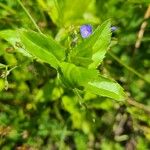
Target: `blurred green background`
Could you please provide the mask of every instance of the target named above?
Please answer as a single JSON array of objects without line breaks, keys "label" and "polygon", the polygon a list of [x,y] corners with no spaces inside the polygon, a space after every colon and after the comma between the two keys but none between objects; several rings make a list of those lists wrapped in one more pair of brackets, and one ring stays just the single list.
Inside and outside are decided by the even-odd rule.
[{"label": "blurred green background", "polygon": [[[107,19],[111,18],[112,26],[117,26],[118,30],[112,33],[112,46],[99,69],[102,74],[108,77],[115,79],[124,89],[129,98],[125,103],[119,103],[111,99],[97,96],[86,92],[83,99],[85,105],[80,105],[78,101],[79,97],[69,90],[62,86],[56,77],[56,71],[48,65],[29,59],[21,54],[16,52],[14,48],[1,38],[0,41],[0,126],[0,149],[5,150],[95,150],[150,150],[150,69],[150,16],[150,12],[148,12],[150,1],[148,0],[69,0],[22,0],[23,5],[31,15],[43,33],[51,35],[56,40],[62,44],[67,45],[66,39],[72,40],[71,34],[77,26],[84,24],[90,24],[95,27]],[[33,24],[18,0],[0,0],[0,30],[25,28],[27,29],[36,30]],[[140,39],[141,45],[136,50],[135,45],[137,40],[137,36],[144,21],[148,24],[144,30],[144,36]],[[147,18],[143,18],[146,12],[149,14]]]}]

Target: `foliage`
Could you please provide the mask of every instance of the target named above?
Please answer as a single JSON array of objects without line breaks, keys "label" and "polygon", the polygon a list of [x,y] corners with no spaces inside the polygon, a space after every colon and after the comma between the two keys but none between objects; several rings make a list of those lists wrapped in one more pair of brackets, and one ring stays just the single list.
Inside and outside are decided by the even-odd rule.
[{"label": "foliage", "polygon": [[[142,19],[149,3],[149,0],[138,1],[130,0],[126,1],[104,0],[99,1],[93,0],[76,0],[72,1],[68,0],[48,0],[14,1],[2,0],[0,3],[0,44],[0,128],[0,149],[5,150],[14,149],[18,150],[23,149],[43,150],[54,149],[75,149],[79,150],[90,149],[106,149],[110,150],[115,149],[120,150],[129,148],[143,150],[150,148],[150,128],[149,115],[150,111],[149,94],[150,73],[149,50],[149,21]],[[138,50],[134,48],[137,33],[143,21],[147,21],[147,25],[144,36],[141,40],[142,43]],[[93,33],[87,38],[82,38],[79,31],[80,26],[84,24],[90,24],[93,29]],[[113,25],[117,27],[117,31],[110,31]]]}]

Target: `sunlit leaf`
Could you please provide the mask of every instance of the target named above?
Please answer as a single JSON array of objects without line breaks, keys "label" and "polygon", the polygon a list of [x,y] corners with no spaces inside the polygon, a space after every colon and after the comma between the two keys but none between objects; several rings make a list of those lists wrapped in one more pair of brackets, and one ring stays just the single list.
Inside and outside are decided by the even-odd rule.
[{"label": "sunlit leaf", "polygon": [[88,83],[90,81],[94,80],[98,75],[98,71],[93,69],[88,69],[81,67],[75,66],[74,64],[63,62],[62,64],[61,62],[60,72],[59,70],[61,81],[62,79],[63,83],[69,87],[76,88],[80,86],[84,86],[84,84]]},{"label": "sunlit leaf", "polygon": [[120,101],[124,100],[125,96],[123,89],[119,84],[114,81],[111,80],[106,78],[99,75],[99,78],[97,80],[89,82],[88,83],[86,86],[85,90],[91,91],[90,92],[98,95],[107,97]]},{"label": "sunlit leaf", "polygon": [[21,53],[25,56],[31,57],[31,56],[26,50],[21,47],[20,43],[20,39],[17,31],[15,30],[4,30],[0,31],[0,37],[5,40],[9,42],[17,51]]},{"label": "sunlit leaf", "polygon": [[46,35],[41,34],[31,31],[21,31],[20,34],[21,41],[25,47],[28,52],[39,59],[45,62],[50,64],[52,67],[57,68],[59,64],[60,63],[58,62],[63,60],[65,56],[65,52],[64,48],[63,48],[54,41],[49,37],[45,36]]},{"label": "sunlit leaf", "polygon": [[88,38],[84,40],[81,44],[77,45],[71,52],[69,56],[71,62],[75,63],[77,65],[82,66],[86,66],[92,68],[96,68],[102,61],[104,57],[106,52],[109,47],[111,37],[110,24],[110,20],[106,20],[102,25],[98,26],[94,33]]}]

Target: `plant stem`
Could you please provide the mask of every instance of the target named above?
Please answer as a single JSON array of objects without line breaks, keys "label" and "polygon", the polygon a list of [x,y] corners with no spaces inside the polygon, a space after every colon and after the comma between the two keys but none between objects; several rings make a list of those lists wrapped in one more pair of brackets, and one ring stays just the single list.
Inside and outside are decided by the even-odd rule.
[{"label": "plant stem", "polygon": [[19,66],[15,66],[8,71],[10,72],[18,67]]},{"label": "plant stem", "polygon": [[40,29],[30,14],[23,4],[20,0],[17,0],[20,5],[23,9],[32,22],[37,30],[38,30],[38,32],[42,34],[41,30]]},{"label": "plant stem", "polygon": [[132,68],[125,64],[116,56],[112,53],[113,52],[108,51],[108,54],[121,65],[123,66],[128,70],[139,77],[140,78],[146,82],[150,84],[150,81],[147,80],[143,77],[144,76]]},{"label": "plant stem", "polygon": [[150,108],[147,106],[143,105],[143,104],[131,99],[127,99],[128,104],[129,104],[137,108],[141,109],[150,114]]},{"label": "plant stem", "polygon": [[0,69],[5,68],[7,66],[4,64],[0,63]]},{"label": "plant stem", "polygon": [[148,21],[145,20],[148,19],[150,16],[150,5],[149,5],[145,13],[144,18],[145,21],[142,23],[140,29],[138,33],[138,37],[136,43],[135,44],[135,48],[133,52],[133,54],[134,54],[136,50],[140,47],[142,40],[142,39],[144,35],[145,30],[148,24]]},{"label": "plant stem", "polygon": [[78,90],[79,89],[74,88],[76,89],[73,89],[73,91],[79,100],[78,101],[81,106],[86,109],[87,109],[87,105],[84,103],[82,98]]}]

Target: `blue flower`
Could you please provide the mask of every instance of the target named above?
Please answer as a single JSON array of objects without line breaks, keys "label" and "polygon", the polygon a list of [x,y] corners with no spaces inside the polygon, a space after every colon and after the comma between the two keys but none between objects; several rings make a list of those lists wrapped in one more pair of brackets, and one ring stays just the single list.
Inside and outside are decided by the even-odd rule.
[{"label": "blue flower", "polygon": [[85,38],[89,37],[92,33],[92,26],[90,25],[82,25],[80,28],[80,33],[83,38]]},{"label": "blue flower", "polygon": [[111,29],[112,32],[117,30],[117,27],[116,26],[112,26]]}]

